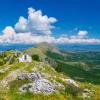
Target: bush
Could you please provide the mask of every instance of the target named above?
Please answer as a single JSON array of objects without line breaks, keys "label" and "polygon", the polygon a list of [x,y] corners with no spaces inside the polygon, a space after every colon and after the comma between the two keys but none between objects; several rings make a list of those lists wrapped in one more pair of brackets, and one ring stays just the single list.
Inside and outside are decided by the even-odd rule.
[{"label": "bush", "polygon": [[36,61],[40,61],[39,55],[35,54],[36,55],[32,55],[32,59]]},{"label": "bush", "polygon": [[62,72],[63,71],[62,66],[61,64],[58,64],[55,69],[57,72]]},{"label": "bush", "polygon": [[74,96],[77,96],[80,92],[81,94],[81,89],[77,87],[68,85],[67,87],[66,85],[65,92],[65,93],[70,94]]}]

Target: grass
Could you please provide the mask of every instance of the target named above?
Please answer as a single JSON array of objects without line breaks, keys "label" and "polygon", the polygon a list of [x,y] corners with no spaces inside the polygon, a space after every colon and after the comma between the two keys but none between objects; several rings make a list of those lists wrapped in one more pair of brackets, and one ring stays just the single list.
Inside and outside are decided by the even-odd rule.
[{"label": "grass", "polygon": [[[47,80],[53,81],[55,80],[58,82],[63,84],[66,88],[65,90],[61,89],[59,89],[59,92],[48,95],[38,94],[29,93],[29,92],[22,94],[18,91],[19,87],[26,83],[29,83],[28,79],[23,81],[15,80],[10,83],[10,88],[9,90],[4,88],[5,87],[0,86],[0,100],[83,100],[83,99],[80,93],[76,96],[73,96],[73,93],[75,93],[78,91],[74,91],[73,88],[66,86],[66,82],[62,81],[61,77],[62,78],[71,78],[77,81],[81,88],[82,89],[87,88],[91,90],[94,93],[91,99],[89,100],[100,100],[100,69],[96,69],[96,65],[98,67],[100,67],[100,53],[96,52],[92,52],[74,53],[66,53],[63,55],[60,53],[52,52],[48,51],[46,55],[46,50],[44,51],[42,51],[46,48],[39,47],[38,49],[36,48],[34,49],[32,48],[23,52],[27,53],[31,53],[34,54],[34,50],[36,54],[40,54],[41,57],[46,58],[44,57],[49,57],[53,59],[60,64],[60,68],[59,72],[57,72],[50,66],[46,64],[43,65],[43,68],[39,68],[38,65],[41,65],[40,62],[33,61],[32,63],[20,63],[16,62],[10,65],[7,64],[5,65],[0,66],[0,69],[10,66],[8,70],[5,73],[1,74],[0,75],[0,80],[4,79],[7,76],[12,72],[18,69],[29,72],[32,72],[33,67],[34,68],[38,71],[46,74],[51,76],[52,77]],[[8,56],[12,55],[14,51],[8,51],[4,54]],[[0,60],[2,63],[2,54]],[[87,71],[88,67],[90,69]]]},{"label": "grass", "polygon": [[[9,100],[48,100],[46,99],[51,100],[63,100],[69,98],[69,94],[71,99],[72,97],[71,93],[70,92],[67,96],[66,94],[62,88],[58,90],[60,91],[58,93],[54,93],[49,95],[39,94],[33,94],[28,92],[26,93],[21,94],[18,89],[24,84],[27,83],[29,83],[29,80],[25,80],[21,81],[19,80],[16,80],[12,81],[9,83],[10,87],[10,89],[6,90],[8,89],[3,89],[7,91],[1,91],[0,94],[2,95],[2,99]],[[1,76],[0,74],[0,78],[2,79],[6,77],[8,75],[13,71],[17,70],[18,69],[22,69],[26,71],[30,71],[29,72],[34,68],[38,66],[34,66],[38,64],[39,66],[39,62],[33,62],[31,63],[18,63],[11,65],[9,66],[11,66],[9,70],[4,74]],[[64,85],[66,84],[60,79],[58,78],[63,77],[65,76],[61,73],[58,73],[54,71],[52,67],[48,65],[43,65],[43,66],[45,70],[39,70],[38,68],[38,71],[43,72],[46,74],[47,73],[48,75],[52,75],[52,79],[49,79],[50,81],[55,79],[56,81],[62,83]],[[53,76],[56,76],[56,78],[53,78]]]}]

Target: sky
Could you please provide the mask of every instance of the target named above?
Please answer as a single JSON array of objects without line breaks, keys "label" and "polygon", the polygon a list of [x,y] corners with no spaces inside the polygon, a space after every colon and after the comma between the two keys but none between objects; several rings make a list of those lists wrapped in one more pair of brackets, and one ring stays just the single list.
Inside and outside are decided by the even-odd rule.
[{"label": "sky", "polygon": [[45,42],[52,43],[65,44],[69,43],[90,44],[100,44],[100,0],[1,0],[0,3],[0,43],[29,43],[29,44]]}]

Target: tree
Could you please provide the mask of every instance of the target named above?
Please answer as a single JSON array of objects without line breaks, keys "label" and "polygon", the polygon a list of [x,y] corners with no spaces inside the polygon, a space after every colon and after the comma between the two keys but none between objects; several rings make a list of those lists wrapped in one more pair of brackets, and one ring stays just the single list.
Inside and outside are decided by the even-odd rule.
[{"label": "tree", "polygon": [[32,59],[36,61],[40,61],[39,55],[35,54],[36,55],[32,55]]},{"label": "tree", "polygon": [[61,72],[63,71],[62,66],[61,64],[58,64],[55,69],[56,71]]}]

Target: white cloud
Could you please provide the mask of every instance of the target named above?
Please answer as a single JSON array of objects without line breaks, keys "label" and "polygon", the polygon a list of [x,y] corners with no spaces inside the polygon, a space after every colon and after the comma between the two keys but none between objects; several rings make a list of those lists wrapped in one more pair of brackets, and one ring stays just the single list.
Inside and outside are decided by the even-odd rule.
[{"label": "white cloud", "polygon": [[8,37],[16,34],[15,30],[12,28],[14,27],[8,26],[1,32],[5,33],[3,34]]},{"label": "white cloud", "polygon": [[27,19],[26,19],[22,16],[20,16],[19,20],[15,25],[15,30],[18,32],[24,32],[28,31],[27,26]]},{"label": "white cloud", "polygon": [[28,8],[28,17],[27,19],[22,16],[19,19],[17,23],[16,23],[14,28],[10,26],[8,26],[2,31],[3,33],[3,35],[0,35],[0,43],[27,43],[31,44],[44,42],[58,44],[62,44],[75,43],[79,43],[100,44],[100,39],[90,38],[87,37],[88,33],[86,30],[81,30],[76,34],[78,35],[74,35],[70,36],[64,34],[57,38],[53,36],[52,32],[51,31],[52,27],[53,28],[55,27],[51,25],[51,24],[57,21],[54,17],[50,17],[49,19],[49,17],[45,15],[43,17],[42,11],[40,10],[36,11],[36,10],[32,8]]},{"label": "white cloud", "polygon": [[85,36],[89,33],[86,31],[79,31],[78,34],[80,36]]},{"label": "white cloud", "polygon": [[76,43],[81,44],[100,44],[100,39],[96,39],[92,38],[93,39],[89,38],[85,39],[87,38],[71,38],[67,37],[69,38],[65,37],[61,37],[57,39],[59,41],[57,43],[61,44],[59,43],[64,44],[66,44],[71,43],[69,44],[74,43],[75,43],[78,44]]},{"label": "white cloud", "polygon": [[19,33],[13,34],[9,36],[8,35],[6,36],[5,34],[1,36],[0,37],[0,43],[27,43],[31,44],[44,42],[48,43],[61,44],[76,43],[85,43],[90,44],[95,43],[96,44],[100,44],[100,39],[90,38],[80,38],[76,36],[61,36],[57,38],[53,37],[55,36],[49,35],[35,35],[29,32],[30,33]]},{"label": "white cloud", "polygon": [[55,21],[57,21],[56,18],[52,17],[49,18],[47,15],[42,15],[42,11],[41,10],[37,10],[36,12],[36,10],[32,8],[28,8],[28,18],[27,19],[21,16],[19,19],[19,20],[15,25],[15,30],[18,32],[31,32],[33,34],[52,34],[51,29],[55,27],[50,24],[57,22]]}]

